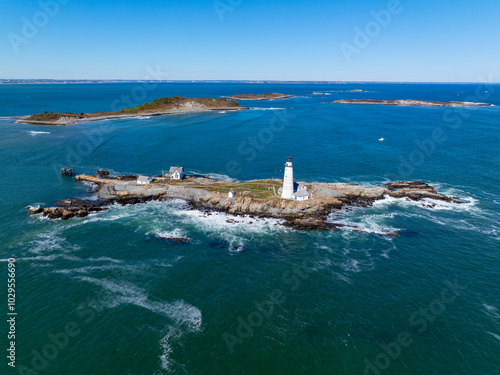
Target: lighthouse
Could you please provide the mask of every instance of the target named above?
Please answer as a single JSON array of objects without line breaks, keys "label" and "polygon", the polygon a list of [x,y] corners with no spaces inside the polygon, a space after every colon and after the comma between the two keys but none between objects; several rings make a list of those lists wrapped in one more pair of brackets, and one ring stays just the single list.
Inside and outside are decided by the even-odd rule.
[{"label": "lighthouse", "polygon": [[294,187],[293,168],[292,159],[289,155],[285,164],[285,168],[283,186],[281,197],[285,199],[293,199]]}]

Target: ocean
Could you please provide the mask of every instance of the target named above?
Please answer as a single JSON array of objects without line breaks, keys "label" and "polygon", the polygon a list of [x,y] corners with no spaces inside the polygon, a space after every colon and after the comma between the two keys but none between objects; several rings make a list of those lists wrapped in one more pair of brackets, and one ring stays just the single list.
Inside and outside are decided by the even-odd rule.
[{"label": "ocean", "polygon": [[[322,84],[174,83],[0,85],[0,117],[46,112],[94,112],[136,105],[163,96],[210,97],[248,93],[278,92],[295,96],[288,100],[240,102],[251,109],[235,113],[221,111],[93,122],[63,127],[16,124],[12,119],[0,118],[1,197],[0,238],[3,313],[7,314],[8,258],[15,258],[16,282],[15,369],[4,356],[1,374],[149,375],[154,374],[371,374],[500,374],[500,193],[500,84],[393,84],[371,83]],[[260,178],[282,178],[287,155],[293,156],[295,180],[314,182],[342,182],[379,186],[389,181],[416,180],[432,184],[440,192],[467,200],[463,205],[440,203],[434,208],[402,199],[386,198],[371,206],[331,213],[330,221],[363,228],[361,233],[346,227],[338,231],[297,231],[281,227],[278,220],[238,217],[192,210],[181,200],[112,207],[107,211],[87,217],[53,221],[27,214],[27,206],[48,205],[65,198],[97,199],[92,187],[58,175],[61,167],[74,167],[79,175],[105,169],[117,174],[157,175],[174,165],[184,166],[187,172],[240,181]],[[331,101],[356,98],[491,102],[495,107],[445,108],[339,105]],[[2,350],[9,349],[8,322],[1,324]],[[159,241],[158,236],[188,237],[188,244]],[[400,231],[401,237],[387,237],[386,231]]]}]

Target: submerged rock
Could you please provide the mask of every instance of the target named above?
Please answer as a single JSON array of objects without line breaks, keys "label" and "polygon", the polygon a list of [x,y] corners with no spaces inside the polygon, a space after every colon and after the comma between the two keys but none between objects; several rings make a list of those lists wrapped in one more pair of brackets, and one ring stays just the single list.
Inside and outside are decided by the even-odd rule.
[{"label": "submerged rock", "polygon": [[79,210],[75,212],[75,216],[80,218],[85,217],[89,215],[89,212],[87,211],[88,210],[83,209]]},{"label": "submerged rock", "polygon": [[33,215],[42,213],[43,212],[43,208],[39,207],[29,207],[28,210],[29,213]]},{"label": "submerged rock", "polygon": [[307,229],[308,230],[314,229],[327,230],[339,230],[341,225],[326,222],[320,219],[303,219],[305,220],[297,219],[299,220],[287,221],[282,225],[294,229],[303,230]]},{"label": "submerged rock", "polygon": [[166,241],[180,243],[185,243],[189,242],[189,239],[180,237],[165,237],[157,236],[158,239],[162,241]]}]

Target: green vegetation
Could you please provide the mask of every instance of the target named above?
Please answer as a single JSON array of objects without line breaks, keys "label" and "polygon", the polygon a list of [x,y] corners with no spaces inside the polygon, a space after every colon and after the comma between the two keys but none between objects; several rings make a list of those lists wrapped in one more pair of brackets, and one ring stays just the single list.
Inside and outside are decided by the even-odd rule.
[{"label": "green vegetation", "polygon": [[176,105],[181,104],[188,101],[192,101],[208,106],[209,108],[216,107],[239,107],[239,104],[237,102],[231,101],[224,99],[202,98],[193,98],[193,99],[182,97],[176,96],[171,97],[164,97],[156,99],[151,102],[145,103],[136,107],[129,107],[125,108],[122,112],[129,113],[136,113],[138,112],[165,109],[168,109],[164,107],[168,107]]},{"label": "green vegetation", "polygon": [[179,101],[185,98],[177,97],[179,96],[176,96],[172,97],[164,97],[156,99],[154,101],[147,103],[141,105],[136,107],[128,107],[124,110],[122,111],[127,112],[135,112],[158,109],[158,107],[163,106],[169,105]]},{"label": "green vegetation", "polygon": [[75,113],[70,112],[62,113],[55,113],[46,111],[42,114],[35,114],[29,117],[27,120],[33,121],[48,122],[54,122],[58,120],[63,116],[74,117],[79,118],[85,115],[86,114],[82,113],[79,115]]},{"label": "green vegetation", "polygon": [[120,111],[91,113],[82,113],[78,114],[69,112],[63,113],[55,113],[46,111],[42,114],[35,114],[26,119],[29,121],[46,122],[55,122],[63,116],[79,118],[86,118],[118,115],[126,113],[136,114],[140,113],[157,112],[167,111],[188,102],[193,102],[207,107],[207,109],[214,108],[229,108],[227,107],[241,108],[239,104],[235,101],[218,98],[190,98],[175,96],[171,97],[164,97],[156,99],[151,102],[140,105],[136,107],[128,107]]},{"label": "green vegetation", "polygon": [[282,187],[282,183],[278,181],[272,180],[259,180],[257,181],[248,181],[239,183],[225,184],[221,184],[218,188],[217,186],[217,191],[227,194],[233,188],[237,196],[242,193],[243,195],[257,199],[265,199],[273,197],[277,197],[278,188]]},{"label": "green vegetation", "polygon": [[57,121],[61,116],[62,115],[58,113],[54,113],[45,111],[43,114],[35,114],[28,118],[28,120],[35,121]]},{"label": "green vegetation", "polygon": [[205,182],[201,183],[197,180],[188,180],[179,181],[175,180],[157,181],[157,183],[189,188],[205,190],[211,192],[217,192],[223,194],[227,194],[233,188],[237,196],[247,196],[256,199],[265,200],[273,197],[277,197],[278,188],[282,187],[282,182],[274,180],[262,180],[239,182],[229,182],[213,181],[213,183],[209,183]]}]

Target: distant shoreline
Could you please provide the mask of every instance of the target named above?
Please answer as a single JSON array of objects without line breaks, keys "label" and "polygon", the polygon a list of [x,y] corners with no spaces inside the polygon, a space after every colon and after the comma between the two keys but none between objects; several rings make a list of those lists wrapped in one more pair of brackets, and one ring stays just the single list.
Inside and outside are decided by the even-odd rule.
[{"label": "distant shoreline", "polygon": [[424,107],[422,106],[437,107],[489,107],[495,105],[488,103],[464,102],[455,101],[445,102],[436,101],[418,100],[407,99],[399,100],[384,100],[362,99],[351,99],[345,100],[336,100],[331,103],[338,104],[344,104],[367,105],[377,105],[400,106],[417,106]]},{"label": "distant shoreline", "polygon": [[[5,84],[99,84],[122,83],[181,83],[205,83],[209,84],[218,83],[237,83],[260,84],[353,84],[357,85],[366,84],[435,84],[444,85],[448,84],[452,85],[459,84],[486,84],[482,81],[460,82],[417,82],[371,81],[322,81],[306,80],[296,81],[292,80],[288,81],[282,80],[200,80],[116,80],[108,80],[102,79],[98,80],[74,79],[76,80],[64,79],[59,80],[55,79],[0,79],[0,85]],[[489,85],[499,85],[500,82],[488,82]]]}]

